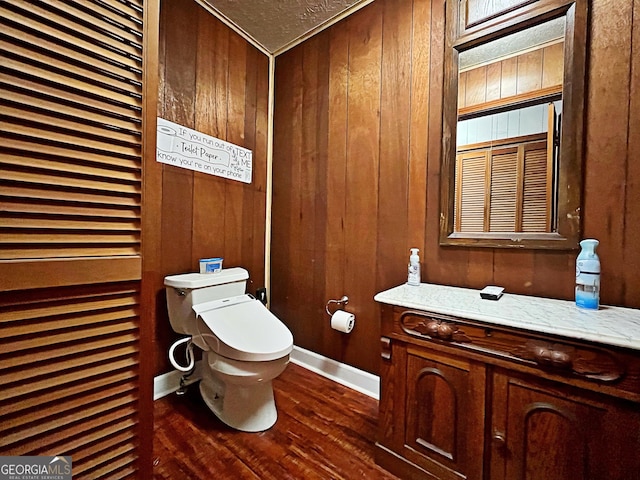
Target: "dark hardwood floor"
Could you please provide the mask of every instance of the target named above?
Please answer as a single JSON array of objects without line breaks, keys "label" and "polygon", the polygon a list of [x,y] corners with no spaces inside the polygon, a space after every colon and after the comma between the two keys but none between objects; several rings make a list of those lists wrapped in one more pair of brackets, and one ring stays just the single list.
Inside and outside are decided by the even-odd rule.
[{"label": "dark hardwood floor", "polygon": [[155,402],[154,453],[154,478],[175,480],[190,479],[278,479],[306,480],[311,479],[365,479],[398,480],[395,476],[377,466],[374,461],[374,443],[378,404],[376,400],[327,379],[294,364],[289,364],[286,370],[273,382],[279,417],[274,427],[262,433],[246,433],[232,430],[217,419],[201,400],[197,385],[192,385],[185,396],[171,395]]}]

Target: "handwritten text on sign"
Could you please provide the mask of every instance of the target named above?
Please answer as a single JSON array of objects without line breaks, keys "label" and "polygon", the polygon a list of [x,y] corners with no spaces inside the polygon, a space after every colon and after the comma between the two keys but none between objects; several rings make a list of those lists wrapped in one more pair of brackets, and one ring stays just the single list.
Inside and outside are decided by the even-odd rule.
[{"label": "handwritten text on sign", "polygon": [[163,163],[213,175],[219,176],[251,184],[252,176],[252,151],[158,117],[157,130],[157,161]]}]

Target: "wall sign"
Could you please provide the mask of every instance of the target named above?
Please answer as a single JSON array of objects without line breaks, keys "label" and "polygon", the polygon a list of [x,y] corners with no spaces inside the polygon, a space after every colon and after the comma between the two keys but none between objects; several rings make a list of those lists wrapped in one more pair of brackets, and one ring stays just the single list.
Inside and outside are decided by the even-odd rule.
[{"label": "wall sign", "polygon": [[240,181],[244,183],[252,183],[252,151],[158,117],[157,122],[157,145],[156,158],[158,162],[176,166],[204,173]]}]

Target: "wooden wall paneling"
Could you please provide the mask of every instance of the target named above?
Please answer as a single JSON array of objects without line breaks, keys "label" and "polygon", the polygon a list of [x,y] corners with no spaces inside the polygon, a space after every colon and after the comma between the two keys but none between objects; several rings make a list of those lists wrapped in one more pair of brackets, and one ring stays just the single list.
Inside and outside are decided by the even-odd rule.
[{"label": "wooden wall paneling", "polygon": [[533,287],[536,296],[543,296],[553,298],[560,298],[571,299],[575,298],[575,258],[578,253],[554,252],[549,252],[545,255],[535,255],[532,274],[533,282]]},{"label": "wooden wall paneling", "polygon": [[212,45],[209,45],[205,48],[211,52],[213,48],[214,75],[211,82],[213,89],[213,102],[211,114],[209,119],[210,123],[210,127],[213,135],[219,138],[227,138],[228,124],[228,98],[230,94],[229,87],[229,65],[231,52],[230,49],[230,37],[233,33],[230,29],[220,22],[215,22],[215,31]]},{"label": "wooden wall paneling", "polygon": [[164,96],[163,112],[166,119],[193,128],[195,112],[194,94],[196,86],[196,66],[193,54],[197,49],[198,19],[198,9],[188,0],[173,0],[171,1],[163,2],[161,12],[162,18],[161,29],[161,35],[164,35]]},{"label": "wooden wall paneling", "polygon": [[298,190],[299,198],[299,217],[298,258],[301,276],[298,280],[303,288],[297,298],[302,304],[301,319],[306,326],[305,330],[314,337],[313,344],[317,343],[317,336],[322,329],[321,325],[324,319],[322,299],[323,293],[319,288],[324,272],[317,270],[317,263],[323,251],[316,251],[316,242],[321,236],[326,218],[326,206],[321,202],[327,191],[321,191],[318,184],[323,164],[319,157],[323,154],[318,148],[318,140],[326,130],[326,125],[319,124],[319,58],[322,53],[318,51],[321,45],[316,36],[301,44],[301,79],[302,93],[300,162]]},{"label": "wooden wall paneling", "polygon": [[168,27],[168,19],[166,15],[162,14],[162,8],[159,8],[158,33],[158,75],[157,112],[157,116],[164,118],[166,107],[166,97],[165,93],[167,88],[166,83],[166,47],[167,39],[165,34]]},{"label": "wooden wall paneling", "polygon": [[267,141],[269,125],[269,88],[271,80],[269,76],[269,58],[255,50],[253,63],[256,67],[256,104],[255,133],[253,159],[254,163],[253,170],[253,212],[250,212],[252,217],[253,240],[251,248],[251,262],[253,270],[254,287],[261,287],[265,285],[265,264],[267,200]]},{"label": "wooden wall paneling", "polygon": [[500,86],[502,82],[501,79],[502,73],[501,62],[498,62],[487,65],[486,76],[486,83],[487,81],[485,98],[487,102],[500,99],[501,95]]},{"label": "wooden wall paneling", "polygon": [[486,96],[487,90],[487,67],[483,66],[466,72],[465,101],[465,106],[467,106],[485,103],[487,100]]},{"label": "wooden wall paneling", "polygon": [[271,310],[287,325],[294,335],[294,343],[298,343],[294,330],[294,325],[288,314],[289,298],[287,293],[288,277],[283,274],[289,261],[291,246],[289,239],[290,235],[289,210],[290,199],[293,194],[290,163],[291,159],[291,144],[288,140],[292,119],[289,114],[293,96],[286,94],[292,87],[292,79],[290,73],[294,67],[293,50],[276,58],[274,77],[274,109],[272,185],[271,237],[270,279],[271,291],[268,292]]},{"label": "wooden wall paneling", "polygon": [[502,98],[515,95],[517,94],[517,70],[518,62],[517,57],[512,57],[501,61],[501,96]]},{"label": "wooden wall paneling", "polygon": [[[197,47],[195,51],[196,78],[195,93],[195,128],[198,130],[218,138],[226,136],[227,110],[228,63],[229,54],[228,43],[228,29],[213,20],[210,15],[201,11],[197,18]],[[218,37],[223,31],[225,41],[218,42]],[[209,79],[209,82],[198,81],[199,77]],[[219,93],[222,98],[217,98]]]},{"label": "wooden wall paneling", "polygon": [[[151,229],[143,222],[143,228],[144,234],[156,232],[154,251],[157,257],[158,265],[154,281],[152,276],[142,276],[149,281],[143,283],[144,293],[144,299],[149,301],[147,312],[153,319],[154,325],[153,342],[154,346],[153,359],[154,375],[162,373],[166,370],[168,362],[167,355],[170,341],[173,337],[170,329],[164,289],[164,268],[162,216],[164,173],[164,165],[157,162],[154,154],[152,159],[145,164],[145,175],[152,175],[148,184],[145,180],[143,186],[149,208],[145,211],[146,219],[152,219],[153,224]],[[167,96],[166,73],[167,68],[166,53],[167,37],[166,33],[171,21],[165,13],[166,3],[160,7],[158,49],[158,94],[157,117],[165,118],[169,109],[166,100]],[[152,259],[149,254],[143,252],[144,258]],[[155,198],[155,202],[151,202],[151,198]],[[150,247],[148,243],[142,246]]]},{"label": "wooden wall paneling", "polygon": [[[493,280],[491,284],[503,286],[511,293],[522,294],[533,294],[535,291],[534,278],[533,279],[535,255],[533,251],[501,249],[494,249],[492,266],[493,274]],[[513,267],[518,264],[518,268]]]},{"label": "wooden wall paneling", "polygon": [[296,74],[296,82],[301,88],[295,97],[298,126],[301,134],[296,138],[295,149],[300,155],[295,168],[295,218],[291,218],[295,241],[293,258],[299,270],[294,276],[296,284],[290,292],[295,295],[292,300],[299,303],[297,310],[301,343],[304,342],[305,348],[311,348],[315,351],[323,351],[322,332],[326,323],[324,281],[325,270],[324,249],[325,226],[327,219],[327,208],[326,204],[327,186],[325,177],[326,163],[326,136],[327,123],[326,118],[326,104],[324,100],[326,86],[326,59],[327,39],[326,35],[320,35],[309,40],[301,46],[296,56],[299,70]]},{"label": "wooden wall paneling", "polygon": [[[409,148],[408,216],[409,225],[405,253],[410,248],[417,246],[423,250],[426,244],[427,171],[428,131],[430,113],[429,108],[430,82],[429,67],[431,58],[430,39],[431,8],[428,2],[414,1],[413,5],[411,51],[411,82]],[[422,281],[426,281],[430,266],[425,261],[427,257],[426,252],[421,251],[422,267]],[[379,288],[385,288],[386,284],[380,284]]]},{"label": "wooden wall paneling", "polygon": [[376,344],[379,336],[377,308],[370,300],[377,290],[375,275],[363,273],[377,270],[378,254],[377,250],[378,212],[379,165],[381,69],[382,47],[382,4],[373,3],[354,14],[350,31],[349,48],[349,80],[347,105],[349,118],[349,127],[347,139],[347,190],[346,195],[345,244],[346,265],[345,276],[345,292],[350,298],[350,311],[356,314],[356,325],[350,337],[343,361],[362,369],[377,371],[378,352],[366,346]]},{"label": "wooden wall paneling", "polygon": [[[193,54],[197,49],[197,9],[189,6],[190,2],[180,1],[169,1],[162,4],[161,14],[166,20],[160,25],[165,28],[161,33],[165,37],[164,52],[164,98],[163,113],[165,119],[194,129],[195,113],[196,66]],[[163,165],[162,210],[160,217],[162,228],[162,245],[163,269],[171,275],[189,271],[191,267],[193,204],[193,172],[176,166]]]},{"label": "wooden wall paneling", "polygon": [[[549,46],[464,71],[460,73],[458,86],[459,98],[458,109],[464,114],[490,106],[504,105],[514,101],[552,93],[559,93],[561,89],[563,69],[563,43],[557,43]],[[520,94],[523,98],[509,99]],[[468,108],[478,105],[476,109]],[[539,91],[546,88],[546,91]]]},{"label": "wooden wall paneling", "polygon": [[562,74],[564,70],[564,42],[561,42],[545,47],[543,51],[543,65],[542,70],[543,74],[541,87],[545,88],[557,85],[561,85],[563,81]]},{"label": "wooden wall paneling", "polygon": [[521,94],[540,89],[542,84],[542,61],[543,59],[542,50],[535,50],[518,56],[517,73],[517,94]]},{"label": "wooden wall paneling", "polygon": [[[162,276],[177,274],[191,271],[192,225],[192,205],[193,177],[192,172],[176,167],[168,165],[162,165],[163,172],[162,193],[162,209],[160,213],[161,234]],[[159,313],[157,320],[156,338],[157,352],[156,358],[158,373],[165,372],[169,363],[167,355],[170,345],[181,336],[173,331],[170,326],[164,293],[164,284],[159,285],[158,299]]]},{"label": "wooden wall paneling", "polygon": [[467,262],[465,276],[465,283],[472,288],[482,288],[487,285],[493,285],[495,276],[494,268],[495,258],[495,252],[491,250],[476,249],[469,253],[469,258]]},{"label": "wooden wall paneling", "polygon": [[[253,245],[262,243],[261,238],[265,235],[258,232],[257,239],[254,235],[254,219],[256,182],[256,177],[252,167],[252,180],[250,184],[243,184],[242,221],[240,228],[241,240],[240,244],[241,264],[250,270],[250,280],[248,286],[249,291],[255,292],[256,288],[264,286],[263,262],[257,265],[253,265]],[[256,123],[257,105],[256,101],[257,89],[257,74],[268,75],[267,71],[258,71],[257,55],[263,56],[253,48],[248,48],[246,58],[246,77],[244,128],[244,146],[252,151],[252,159],[255,154],[256,138]],[[254,165],[260,165],[260,172],[266,172],[266,162],[260,160],[256,157],[253,161]],[[266,211],[262,210],[264,218]]]},{"label": "wooden wall paneling", "polygon": [[[597,238],[600,242],[598,250],[602,265],[601,282],[601,301],[621,304],[624,294],[625,247],[621,243],[625,233],[625,223],[624,211],[627,176],[625,167],[627,151],[630,91],[631,45],[633,2],[602,1],[592,4],[589,53],[588,92],[586,115],[586,156],[583,215],[583,238]],[[631,251],[639,250],[630,245]]]},{"label": "wooden wall paneling", "polygon": [[199,173],[194,175],[193,184],[193,244],[190,262],[192,270],[197,267],[201,258],[224,257],[223,267],[239,266],[234,260],[223,255],[225,251],[226,209],[227,198],[226,193],[227,185],[217,177],[211,175]]},{"label": "wooden wall paneling", "polygon": [[[245,145],[252,150],[252,183],[244,185],[244,196],[242,216],[244,222],[241,227],[242,237],[242,264],[247,266],[250,271],[250,282],[247,288],[254,294],[257,289],[265,286],[264,264],[265,246],[266,193],[266,128],[262,137],[263,142],[261,152],[258,145],[259,131],[260,107],[258,103],[261,94],[264,99],[268,100],[268,58],[256,49],[252,48],[247,50],[247,85],[245,103]],[[262,110],[265,123],[267,118],[267,112],[264,107]]]},{"label": "wooden wall paneling", "polygon": [[291,272],[287,282],[285,294],[292,299],[287,313],[294,325],[294,340],[298,345],[306,348],[314,344],[315,333],[311,324],[311,320],[306,316],[305,303],[299,301],[307,294],[311,277],[308,270],[299,241],[303,234],[304,223],[300,190],[303,166],[301,162],[303,155],[302,149],[303,137],[304,93],[302,87],[303,49],[298,49],[295,53],[295,67],[290,89],[283,93],[291,97],[291,108],[288,113],[291,117],[290,129],[287,133],[290,137],[292,161],[289,165],[291,172],[291,183],[289,187],[292,193],[289,204],[285,206],[288,223],[288,229],[289,237],[284,240],[290,245],[288,261],[283,269],[278,273]]},{"label": "wooden wall paneling", "polygon": [[[331,262],[327,262],[327,226],[331,220],[328,215],[328,199],[330,188],[327,175],[330,144],[328,140],[329,115],[328,108],[329,84],[329,58],[327,54],[330,48],[330,37],[328,32],[322,32],[308,41],[312,50],[311,55],[305,56],[305,65],[310,60],[314,62],[315,66],[312,70],[314,78],[309,80],[315,85],[311,92],[313,96],[313,108],[309,108],[315,111],[314,130],[308,130],[313,143],[307,145],[315,150],[311,157],[316,166],[315,171],[314,188],[310,193],[315,204],[315,212],[312,265],[313,275],[313,289],[309,296],[313,307],[313,321],[320,331],[322,350],[326,352],[329,347],[325,340],[327,332],[331,331],[329,318],[325,309],[326,302],[331,298],[341,298],[342,292],[336,297],[330,297],[326,291],[327,277],[334,274],[326,269]],[[333,340],[330,344],[340,343]]]},{"label": "wooden wall paneling", "polygon": [[[411,63],[412,5],[409,1],[398,5],[384,4],[383,14],[381,77],[379,163],[377,256],[376,286],[386,285],[390,286],[405,282],[407,273],[406,266],[409,253],[405,243],[397,239],[408,238],[409,232],[414,226],[408,214],[408,192],[411,179],[409,175],[409,143],[411,103]],[[414,246],[422,250],[421,244]]]},{"label": "wooden wall paneling", "polygon": [[444,135],[442,117],[443,102],[445,37],[445,5],[437,2],[431,2],[430,46],[431,60],[429,71],[429,117],[427,163],[427,198],[425,255],[427,275],[423,277],[423,281],[446,284],[452,278],[465,279],[470,251],[469,249],[453,248],[440,248],[439,243],[440,213],[439,207],[440,195],[440,182],[443,141],[454,141],[450,138],[443,139]]},{"label": "wooden wall paneling", "polygon": [[[227,266],[231,266],[235,265],[239,266],[243,266],[242,246],[244,233],[243,229],[246,228],[250,233],[249,225],[245,225],[243,217],[243,209],[245,201],[244,195],[245,189],[240,185],[231,185],[232,180],[227,180],[226,183],[224,209],[224,228],[221,234],[225,236],[224,257],[227,261]],[[249,268],[249,266],[245,264],[245,267]]]},{"label": "wooden wall paneling", "polygon": [[[327,109],[328,113],[327,142],[330,147],[327,153],[326,178],[327,196],[325,236],[326,250],[324,285],[325,302],[331,299],[337,299],[346,293],[345,282],[346,255],[345,248],[346,187],[348,118],[347,99],[347,91],[349,80],[349,50],[350,22],[346,21],[338,28],[333,28],[328,31],[329,39],[329,58],[328,97]],[[343,353],[348,344],[348,340],[330,327],[328,320],[323,329],[322,343],[327,356],[336,359],[343,359]]]},{"label": "wooden wall paneling", "polygon": [[272,267],[271,278],[272,286],[272,307],[276,315],[284,321],[293,333],[294,343],[308,349],[312,344],[312,335],[306,333],[305,324],[306,320],[301,314],[300,305],[297,301],[305,292],[300,286],[308,272],[302,271],[298,242],[301,232],[299,187],[300,183],[300,166],[302,135],[301,121],[302,115],[302,96],[301,79],[302,49],[296,48],[279,57],[276,64],[275,127],[273,178],[272,247]]},{"label": "wooden wall paneling", "polygon": [[291,73],[295,67],[295,49],[276,58],[275,76],[274,129],[272,183],[271,242],[271,270],[270,274],[271,292],[268,292],[272,311],[287,325],[294,335],[294,343],[298,342],[295,330],[295,325],[290,316],[288,288],[289,277],[284,273],[290,260],[292,245],[290,241],[290,220],[291,213],[289,207],[293,193],[293,184],[291,164],[292,154],[292,145],[290,141],[293,119],[290,113],[292,106],[293,96],[288,94],[293,87]]},{"label": "wooden wall paneling", "polygon": [[[640,202],[640,162],[636,161],[637,152],[640,152],[640,55],[632,55],[631,62],[629,116],[628,123],[629,127],[628,134],[626,161],[626,194],[624,214],[625,222],[625,230],[623,239],[624,257],[623,262],[624,268],[622,273],[624,288],[621,303],[629,307],[640,308],[640,278],[638,274],[640,268],[640,213],[638,206]],[[637,52],[640,47],[640,30],[635,23],[632,33],[631,52]],[[640,18],[640,2],[634,2],[633,11],[634,18]]]},{"label": "wooden wall paneling", "polygon": [[[247,49],[250,48],[246,41],[237,35],[232,35],[229,39],[229,68],[227,132],[226,140],[237,145],[245,145],[245,112],[247,64]],[[226,185],[224,214],[225,218],[225,227],[222,233],[225,239],[224,256],[228,261],[229,266],[242,264],[242,238],[244,225],[242,213],[243,209],[245,188],[243,183],[230,180],[225,180]]]},{"label": "wooden wall paneling", "polygon": [[[460,72],[458,76],[458,100],[457,107],[462,108],[466,106],[466,94],[467,72]],[[428,69],[425,71],[429,71]]]},{"label": "wooden wall paneling", "polygon": [[[212,19],[207,13],[201,10],[197,20],[197,47],[194,61],[196,66],[195,109],[195,129],[218,138],[226,138],[228,118],[228,110],[227,99],[229,46],[228,41],[228,29]],[[192,269],[197,267],[200,258],[208,258],[222,256],[225,251],[226,191],[226,182],[218,177],[197,172],[193,174],[193,193],[192,206],[193,210],[192,247],[190,262]],[[225,258],[226,263],[222,267],[235,266],[230,258]],[[216,42],[220,36],[224,39],[220,43]],[[220,31],[226,32],[221,36]]]}]

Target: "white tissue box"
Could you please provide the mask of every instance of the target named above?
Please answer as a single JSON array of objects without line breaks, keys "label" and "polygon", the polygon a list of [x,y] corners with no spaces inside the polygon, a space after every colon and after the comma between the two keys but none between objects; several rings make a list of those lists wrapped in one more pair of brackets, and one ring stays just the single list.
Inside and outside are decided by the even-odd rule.
[{"label": "white tissue box", "polygon": [[218,273],[222,270],[223,258],[215,257],[217,258],[200,259],[199,263],[200,269],[200,273]]}]

